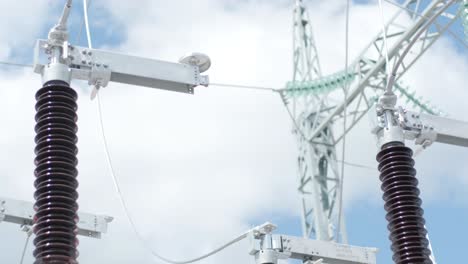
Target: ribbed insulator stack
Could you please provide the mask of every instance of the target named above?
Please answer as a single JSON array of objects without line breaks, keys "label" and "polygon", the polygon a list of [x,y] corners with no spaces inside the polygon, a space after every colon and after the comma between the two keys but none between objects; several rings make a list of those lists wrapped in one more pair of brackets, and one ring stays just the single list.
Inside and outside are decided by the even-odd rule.
[{"label": "ribbed insulator stack", "polygon": [[340,88],[347,84],[353,82],[357,74],[352,71],[347,72],[340,72],[333,75],[328,76],[310,81],[300,81],[288,82],[284,91],[289,97],[294,97],[312,94],[318,94],[327,93]]},{"label": "ribbed insulator stack", "polygon": [[35,128],[36,134],[35,162],[36,168],[34,172],[36,179],[34,184],[36,189],[34,194],[35,200],[34,232],[36,236],[34,240],[35,249],[33,254],[36,259],[35,264],[50,263],[62,263],[73,264],[77,262],[78,253],[77,249],[78,241],[76,237],[78,220],[77,213],[78,207],[77,202],[78,194],[76,190],[78,186],[76,178],[78,173],[76,166],[78,162],[76,157],[78,150],[76,146],[77,140],[77,124],[76,105],[77,94],[68,84],[62,81],[48,81],[36,94],[36,124]]},{"label": "ribbed insulator stack", "polygon": [[393,259],[396,264],[433,264],[429,257],[432,254],[428,248],[427,232],[425,228],[425,221],[423,217],[423,210],[421,207],[421,200],[419,197],[418,181],[415,176],[417,171],[414,168],[414,163],[412,150],[400,142],[392,142],[384,145],[376,157],[379,163],[380,179],[382,183],[381,187],[383,191],[383,199],[385,203],[385,209],[387,212],[386,218],[388,222],[388,229],[390,232],[391,248],[394,254]]}]

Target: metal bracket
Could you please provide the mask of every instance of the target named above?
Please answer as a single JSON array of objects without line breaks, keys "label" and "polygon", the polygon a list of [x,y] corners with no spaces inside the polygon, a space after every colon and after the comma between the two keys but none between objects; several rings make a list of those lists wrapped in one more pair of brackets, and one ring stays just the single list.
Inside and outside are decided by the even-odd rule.
[{"label": "metal bracket", "polygon": [[319,241],[290,236],[280,235],[272,235],[271,233],[276,226],[272,225],[268,223],[264,228],[260,228],[249,233],[248,237],[250,245],[249,250],[249,254],[255,256],[256,264],[277,264],[279,259],[296,259],[305,261],[305,263],[316,264],[324,263],[331,264],[375,264],[377,248],[369,248],[359,247],[335,243],[330,241]]},{"label": "metal bracket", "polygon": [[[33,217],[35,213],[33,207],[33,203],[29,202],[4,198],[0,198],[0,222],[7,222],[21,225],[24,230],[33,225]],[[101,238],[101,234],[107,232],[107,226],[113,219],[113,217],[102,215],[95,215],[86,213],[78,212],[79,221],[77,225],[78,229],[78,235],[94,238]]]},{"label": "metal bracket", "polygon": [[[182,59],[182,63],[176,63],[144,58],[100,50],[70,45],[66,41],[61,47],[62,55],[60,63],[67,65],[70,69],[72,79],[86,80],[91,85],[98,87],[105,87],[111,82],[116,82],[128,84],[168,90],[178,92],[193,94],[193,88],[200,85],[204,86],[208,86],[209,82],[209,78],[200,74],[201,71],[205,71],[210,67],[211,63],[208,56],[199,53],[195,53]],[[44,74],[46,67],[50,62],[46,60],[50,56],[52,48],[58,48],[49,40],[38,40],[35,47],[34,56],[34,71],[40,74]]]},{"label": "metal bracket", "polygon": [[415,140],[416,145],[420,145],[424,148],[429,146],[436,141],[437,137],[437,133],[433,126],[423,123],[421,119],[421,114],[412,112],[405,111],[400,107],[398,112],[399,118],[399,123],[406,133],[405,138]]},{"label": "metal bracket", "polygon": [[[468,147],[468,123],[466,122],[428,114],[412,112],[399,107],[398,109],[392,109],[392,118],[398,129],[402,131],[405,140],[414,140],[416,144],[421,145],[425,148],[436,142],[455,145],[464,147]],[[380,146],[385,143],[384,134],[385,129],[388,129],[388,121],[382,113],[382,111],[378,104],[369,114],[371,125],[372,133],[378,137]]]}]

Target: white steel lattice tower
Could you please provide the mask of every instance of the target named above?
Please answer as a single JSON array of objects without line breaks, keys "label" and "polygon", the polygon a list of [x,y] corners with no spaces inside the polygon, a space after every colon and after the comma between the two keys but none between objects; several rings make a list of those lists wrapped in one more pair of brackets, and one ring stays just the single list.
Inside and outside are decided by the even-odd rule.
[{"label": "white steel lattice tower", "polygon": [[[319,123],[323,115],[320,110],[326,103],[323,97],[312,94],[293,99],[293,111],[295,120],[299,127],[293,131],[297,137],[299,148],[298,166],[299,174],[299,188],[302,198],[302,228],[304,237],[314,236],[319,240],[334,240],[333,230],[336,226],[332,219],[336,214],[338,207],[336,202],[340,187],[338,167],[336,161],[335,147],[331,144],[333,137],[331,126],[328,126],[314,142],[308,142],[301,131],[313,130],[314,126]],[[302,0],[296,0],[294,12],[294,61],[293,82],[306,83],[321,78],[322,74],[316,46],[307,10]],[[313,110],[314,114],[307,116],[303,114],[305,109]],[[342,230],[343,241],[346,241],[346,235],[343,227]]]},{"label": "white steel lattice tower", "polygon": [[[284,101],[291,109],[295,124],[293,131],[297,138],[299,149],[298,163],[299,181],[298,189],[302,198],[302,228],[304,237],[312,237],[319,240],[347,242],[346,230],[343,216],[338,229],[340,181],[340,174],[336,153],[336,147],[346,134],[364,117],[386,86],[386,65],[384,39],[388,41],[389,65],[393,65],[420,28],[449,1],[445,0],[407,0],[400,6],[399,11],[392,15],[385,25],[385,30],[378,33],[346,70],[327,76],[322,75],[315,41],[312,34],[312,29],[305,5],[302,0],[295,0],[294,15],[294,32],[293,77],[281,94]],[[441,113],[401,84],[401,78],[408,70],[457,19],[462,9],[454,7],[447,10],[435,20],[434,25],[426,29],[403,61],[402,66],[397,73],[397,82],[394,87],[395,91],[417,110],[435,115]],[[343,128],[344,108],[348,108],[346,127]],[[349,86],[348,95],[344,100],[343,88]],[[338,102],[330,103],[330,98],[341,98]],[[462,1],[455,1],[452,5],[459,6]]]}]

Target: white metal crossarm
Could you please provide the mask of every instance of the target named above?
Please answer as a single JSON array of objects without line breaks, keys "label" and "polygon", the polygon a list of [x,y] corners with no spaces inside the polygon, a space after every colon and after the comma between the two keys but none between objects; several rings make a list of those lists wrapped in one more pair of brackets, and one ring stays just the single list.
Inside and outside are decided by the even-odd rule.
[{"label": "white metal crossarm", "polygon": [[290,259],[307,260],[317,260],[322,259],[323,263],[332,264],[376,264],[376,255],[377,249],[353,246],[335,243],[328,243],[323,241],[319,241],[282,235],[278,238],[282,240],[282,248],[291,254]]},{"label": "white metal crossarm", "polygon": [[[354,126],[368,111],[373,104],[372,99],[385,88],[386,72],[385,59],[383,56],[383,32],[380,32],[355,61],[355,71],[359,74],[357,83],[350,93],[346,101],[340,104],[324,117],[321,123],[313,130],[309,133],[309,140],[312,140],[321,134],[323,130],[330,124],[339,119],[343,111],[345,103],[347,104],[354,114],[353,122],[350,122],[350,126]],[[387,32],[385,33],[390,45],[389,54],[390,66],[398,59],[411,38],[426,21],[426,17],[430,17],[446,4],[449,0],[432,0],[421,16],[414,17],[413,23],[405,27],[406,11],[400,10],[390,21],[386,26]],[[413,48],[411,53],[404,58],[401,69],[397,72],[397,79],[401,78],[407,71],[455,21],[458,15],[459,9],[455,8],[451,8],[435,21],[434,26],[428,28]],[[410,0],[405,2],[404,7],[411,10],[415,8],[419,8],[419,1],[412,1]],[[456,1],[455,5],[461,1]]]},{"label": "white metal crossarm", "polygon": [[[25,201],[4,198],[0,197],[0,222],[6,222],[20,225],[33,226],[33,217],[35,213],[33,207],[33,203]],[[101,238],[102,234],[107,232],[107,226],[113,219],[112,217],[103,215],[93,215],[88,213],[78,212],[79,221],[77,225],[78,229],[78,235],[94,238]]]},{"label": "white metal crossarm", "polygon": [[[336,161],[336,145],[365,115],[375,103],[378,95],[384,91],[387,77],[387,65],[385,57],[384,35],[388,42],[389,68],[400,58],[408,43],[423,25],[446,4],[449,0],[433,0],[423,5],[421,0],[407,0],[385,26],[385,31],[380,32],[354,61],[348,69],[329,78],[317,78],[317,68],[302,58],[310,57],[314,63],[318,63],[314,40],[310,34],[304,34],[298,25],[307,25],[311,33],[309,21],[306,16],[300,17],[295,12],[294,37],[294,70],[293,81],[289,83],[286,89],[280,91],[286,95],[295,121],[295,127],[299,148],[298,166],[299,176],[299,191],[302,197],[302,220],[304,237],[313,236],[320,240],[333,240],[341,234],[336,234],[338,225],[336,215],[340,213],[337,207],[337,194],[340,190],[340,179]],[[455,21],[459,12],[457,8],[450,8],[437,18],[431,27],[424,31],[409,55],[404,58],[402,66],[397,73],[398,78],[404,75],[407,71],[439,38]],[[328,102],[329,94],[348,82],[352,82],[347,98],[338,104],[332,105]],[[418,108],[426,112],[436,113],[435,109],[413,95],[400,85],[399,92]],[[333,127],[343,120],[345,105],[348,109],[346,127],[334,131]],[[310,47],[304,50],[299,44],[304,42]],[[300,14],[306,14],[303,5]],[[346,233],[340,235],[346,237]]]},{"label": "white metal crossarm", "polygon": [[259,236],[253,234],[249,235],[250,246],[249,253],[255,257],[257,264],[278,264],[279,259],[291,259],[300,260],[306,263],[346,264],[375,264],[377,249],[373,248],[353,246],[326,241],[322,241],[283,235],[272,235],[267,233]]},{"label": "white metal crossarm", "polygon": [[[444,117],[437,116],[409,111],[400,108],[394,110],[398,115],[398,124],[403,129],[404,139],[410,140],[414,140],[416,144],[422,145],[425,148],[435,142],[465,147],[468,147],[468,123]],[[372,132],[377,135],[379,140],[384,140],[383,137],[383,132],[385,125],[385,121],[382,117],[382,115],[377,115],[375,109],[370,111]],[[382,145],[382,141],[378,143]]]},{"label": "white metal crossarm", "polygon": [[[208,86],[208,77],[201,75],[199,66],[182,63],[175,63],[133,56],[106,51],[70,45],[66,42],[62,59],[64,64],[68,65],[71,72],[71,79],[87,80],[90,85],[96,85],[102,87],[106,87],[109,82],[115,82],[161,89],[186,93],[193,93],[193,87],[200,85]],[[34,69],[35,73],[44,74],[48,69],[48,62],[44,61],[42,54],[46,54],[50,48],[50,40],[38,40],[35,50]]]}]

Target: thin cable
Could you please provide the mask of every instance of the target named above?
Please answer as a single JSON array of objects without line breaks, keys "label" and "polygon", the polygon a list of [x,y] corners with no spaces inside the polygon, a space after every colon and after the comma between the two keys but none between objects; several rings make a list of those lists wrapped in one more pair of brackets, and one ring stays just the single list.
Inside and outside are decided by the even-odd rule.
[{"label": "thin cable", "polygon": [[[341,165],[341,169],[339,185],[340,185],[339,194],[339,204],[337,233],[337,242],[339,242],[338,239],[340,239],[340,233],[342,224],[343,196],[343,186],[345,167],[346,142],[347,127],[347,106],[348,86],[348,82],[345,82],[343,89],[345,98],[344,99],[344,107],[343,130],[342,151],[342,155],[341,160],[343,161]],[[345,34],[345,76],[348,76],[349,58],[349,20],[350,4],[350,0],[347,0],[346,11]],[[341,236],[342,241],[344,236]],[[348,241],[343,241],[346,243]]]},{"label": "thin cable", "polygon": [[286,109],[289,116],[295,128],[300,135],[302,137],[307,141],[308,141],[307,137],[306,137],[304,132],[301,130],[288,106],[283,93],[284,89],[277,89],[273,88],[256,86],[248,85],[228,84],[216,83],[212,83],[209,85],[216,86],[235,88],[246,89],[258,90],[276,92],[280,95],[281,100],[283,104]]},{"label": "thin cable", "polygon": [[210,83],[211,86],[217,86],[234,88],[247,89],[256,90],[269,91],[278,93],[285,108],[296,130],[304,140],[308,141],[308,140],[304,133],[297,123],[290,109],[289,108],[285,99],[283,91],[287,91],[284,89],[277,89],[273,88],[247,85],[229,84],[217,83]]},{"label": "thin cable", "polygon": [[443,7],[428,20],[425,25],[420,28],[406,48],[400,56],[398,60],[395,64],[392,71],[389,81],[387,83],[386,91],[390,93],[393,93],[392,89],[393,85],[395,82],[398,69],[403,62],[403,60],[422,34],[426,31],[439,16],[452,4],[458,0],[450,0],[450,1],[446,3]]},{"label": "thin cable", "polygon": [[288,91],[286,89],[282,89],[265,87],[249,85],[230,84],[216,83],[210,83],[210,86],[217,86],[233,88],[245,89],[258,90],[275,92],[279,94],[282,102],[295,128],[302,138],[308,141],[308,139],[305,134],[297,123],[291,111],[288,106],[284,96],[284,91]]},{"label": "thin cable", "polygon": [[338,160],[333,160],[336,162],[341,163],[348,166],[352,167],[365,169],[375,171],[377,171],[378,170],[374,167],[369,166],[360,164],[354,163]]},{"label": "thin cable", "polygon": [[274,92],[278,92],[278,89],[267,87],[256,86],[250,85],[229,84],[219,83],[211,83],[208,85],[212,86],[216,86],[234,88],[246,89],[257,90],[270,91]]},{"label": "thin cable", "polygon": [[[301,137],[302,137],[307,140],[307,138],[300,128],[299,127],[299,126],[295,120],[290,110],[282,96],[282,101],[292,122],[296,130],[297,130]],[[371,170],[376,172],[376,168],[374,167],[369,166],[355,163],[348,162],[341,160],[334,160],[334,161],[348,166],[353,167]]]},{"label": "thin cable", "polygon": [[26,253],[30,238],[32,233],[29,231],[27,231],[27,236],[23,249],[20,261],[20,264],[23,264],[24,262],[25,253]]},{"label": "thin cable", "polygon": [[[162,256],[149,247],[143,238],[138,231],[134,222],[130,215],[128,208],[123,196],[118,179],[115,174],[115,172],[108,145],[108,142],[106,137],[102,115],[102,108],[99,93],[97,94],[98,108],[98,113],[100,124],[100,129],[103,142],[105,150],[106,158],[110,171],[115,188],[118,195],[119,200],[124,211],[126,217],[129,222],[132,229],[135,235],[139,241],[152,255],[161,260],[168,263],[175,264],[187,264],[191,263],[196,262],[209,257],[240,241],[245,238],[253,230],[249,230],[241,235],[208,253],[204,254],[201,256],[193,259],[181,261],[177,261],[166,258]],[[85,20],[86,33],[88,40],[88,44],[89,48],[92,48],[92,44],[90,34],[87,10],[87,1],[83,0],[83,5]]]},{"label": "thin cable", "polygon": [[379,6],[381,17],[382,29],[383,35],[383,39],[385,51],[385,56],[386,62],[385,69],[386,67],[387,79],[390,75],[389,60],[388,43],[386,33],[387,35],[387,29],[385,24],[385,20],[383,8],[382,0],[379,0]]},{"label": "thin cable", "polygon": [[91,49],[93,48],[92,44],[92,40],[90,34],[89,26],[88,11],[88,4],[87,0],[83,0],[83,9],[84,19],[86,31],[88,47]]},{"label": "thin cable", "polygon": [[[82,34],[83,29],[85,25],[85,16],[83,16],[79,30],[79,31],[76,38],[76,42],[79,42],[80,39]],[[89,9],[92,3],[92,0],[89,0],[87,4],[87,8],[86,6],[87,11],[89,11]]]},{"label": "thin cable", "polygon": [[[419,17],[430,19],[429,17],[425,16],[414,11],[393,1],[394,0],[383,0],[386,2],[401,9],[405,10]],[[460,44],[464,45],[467,49],[468,47],[468,43],[451,30],[447,28],[447,32],[453,37],[460,42]]]},{"label": "thin cable", "polygon": [[196,262],[209,257],[240,241],[245,238],[250,231],[246,232],[240,236],[213,250],[199,257],[193,259],[181,261],[173,260],[163,257],[152,249],[148,245],[137,229],[135,223],[131,217],[129,210],[122,193],[118,179],[115,175],[114,171],[114,167],[111,158],[105,133],[102,115],[102,111],[99,92],[97,97],[98,103],[99,116],[102,139],[104,144],[107,162],[109,167],[112,178],[117,194],[125,215],[135,235],[144,248],[149,251],[152,255],[161,260],[168,263],[175,264],[187,264],[191,263]]},{"label": "thin cable", "polygon": [[27,68],[31,68],[34,66],[29,64],[25,64],[10,62],[4,61],[0,61],[0,64],[10,66],[22,67]]}]

